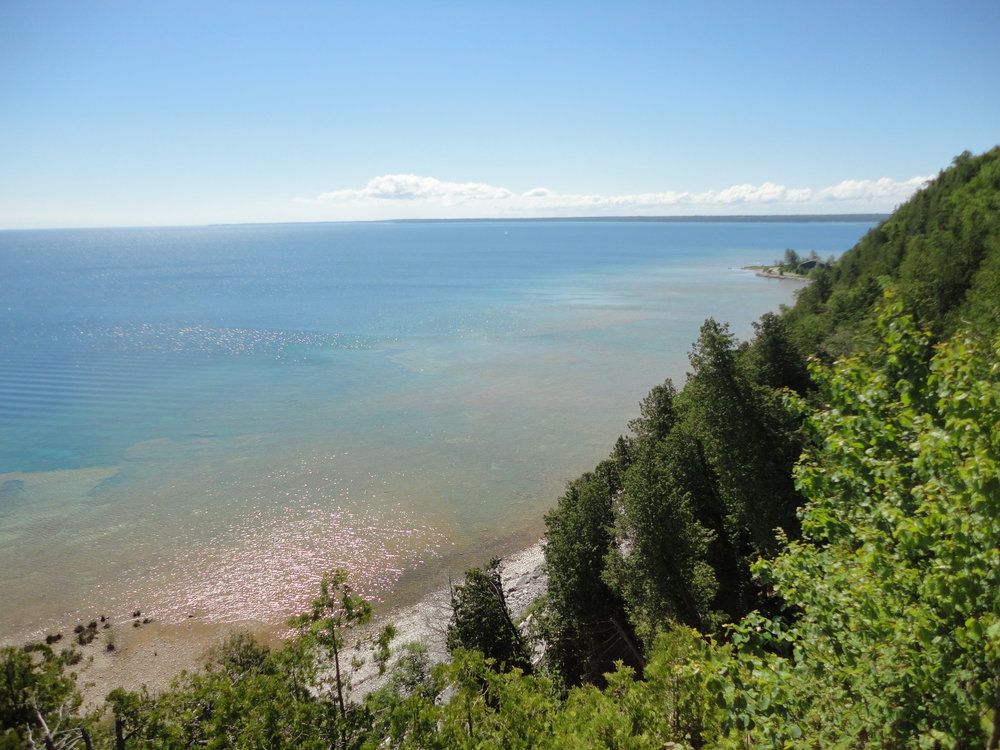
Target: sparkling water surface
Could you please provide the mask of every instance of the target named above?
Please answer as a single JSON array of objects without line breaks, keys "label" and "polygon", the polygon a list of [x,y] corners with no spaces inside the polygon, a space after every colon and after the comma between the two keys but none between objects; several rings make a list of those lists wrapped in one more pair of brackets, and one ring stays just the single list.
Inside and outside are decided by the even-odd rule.
[{"label": "sparkling water surface", "polygon": [[792,302],[797,283],[764,280],[740,267],[779,259],[787,247],[829,256],[851,247],[872,224],[551,222],[330,224],[0,232],[0,563],[3,591],[0,632],[26,636],[99,611],[126,612],[137,606],[168,623],[193,615],[210,621],[279,623],[310,599],[323,570],[344,566],[359,589],[389,604],[438,584],[466,566],[531,542],[565,483],[604,457],[649,388],[667,377],[683,383],[690,346],[706,316],[729,322],[742,338],[760,314]]}]

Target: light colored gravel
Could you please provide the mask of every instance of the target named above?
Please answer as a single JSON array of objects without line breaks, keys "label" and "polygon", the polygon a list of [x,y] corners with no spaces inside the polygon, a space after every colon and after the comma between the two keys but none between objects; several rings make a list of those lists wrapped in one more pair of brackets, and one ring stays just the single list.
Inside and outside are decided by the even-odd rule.
[{"label": "light colored gravel", "polygon": [[[427,654],[432,663],[444,661],[449,657],[445,643],[448,623],[451,615],[449,585],[443,585],[417,603],[377,618],[360,647],[352,650],[350,656],[364,660],[364,664],[354,673],[351,681],[352,695],[358,698],[384,685],[386,677],[380,677],[372,661],[370,644],[384,624],[391,623],[397,628],[397,634],[392,643],[394,654],[404,644],[419,641],[427,647]],[[508,606],[515,622],[520,620],[531,603],[546,591],[546,578],[543,568],[544,556],[541,541],[528,548],[501,559],[501,578]]]}]

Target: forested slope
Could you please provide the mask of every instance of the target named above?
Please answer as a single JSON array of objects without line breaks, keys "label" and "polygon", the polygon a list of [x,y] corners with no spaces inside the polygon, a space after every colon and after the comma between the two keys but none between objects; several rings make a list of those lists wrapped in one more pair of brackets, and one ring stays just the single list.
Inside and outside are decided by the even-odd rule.
[{"label": "forested slope", "polygon": [[937,337],[944,337],[963,327],[988,339],[1000,331],[1000,177],[1000,146],[976,158],[967,152],[955,158],[952,166],[895,211],[891,218],[867,234],[829,270],[816,272],[814,283],[801,291],[796,305],[784,315],[804,350],[829,357],[873,345],[875,338],[873,310],[887,284],[896,290],[905,310],[914,316],[917,324],[930,330]]},{"label": "forested slope", "polygon": [[654,388],[642,405],[642,415],[630,425],[634,436],[620,439],[611,457],[593,472],[575,481],[548,518],[547,551],[551,578],[549,602],[551,653],[555,670],[570,684],[597,678],[618,658],[629,655],[607,642],[623,627],[636,637],[646,638],[669,620],[710,632],[754,610],[768,612],[776,605],[770,592],[756,583],[749,566],[759,557],[771,557],[779,548],[776,527],[791,541],[800,534],[796,510],[805,500],[793,483],[792,468],[807,445],[801,419],[811,410],[788,395],[821,405],[805,367],[808,355],[828,361],[843,353],[871,351],[880,345],[879,310],[886,290],[893,290],[900,307],[938,341],[962,327],[989,344],[1000,331],[1000,147],[976,158],[965,154],[828,269],[818,268],[792,308],[760,319],[751,342],[739,344],[723,325],[707,320],[690,356],[691,370],[681,393],[669,382]]},{"label": "forested slope", "polygon": [[781,526],[793,539],[799,533],[795,510],[801,502],[790,472],[801,451],[801,414],[785,400],[785,388],[808,389],[804,360],[795,352],[783,322],[772,314],[761,319],[753,344],[740,345],[725,326],[707,320],[690,358],[693,371],[681,393],[669,381],[653,389],[641,406],[641,416],[630,424],[634,436],[620,439],[611,458],[574,482],[547,518],[546,553],[550,578],[546,620],[550,659],[555,672],[569,684],[598,679],[620,657],[639,669],[642,663],[614,644],[615,638],[647,640],[669,620],[710,632],[752,610],[769,607],[766,594],[752,579],[750,564],[760,556],[771,556],[780,548],[774,529]]},{"label": "forested slope", "polygon": [[[759,320],[752,341],[741,343],[718,321],[706,321],[690,355],[691,371],[682,390],[669,381],[653,389],[607,459],[571,484],[545,520],[549,593],[534,611],[536,661],[529,666],[527,645],[508,620],[495,566],[480,570],[455,591],[449,639],[454,661],[431,668],[419,645],[403,646],[390,667],[390,630],[372,644],[374,660],[389,670],[386,687],[362,700],[350,700],[343,648],[370,612],[341,577],[330,577],[312,612],[297,619],[298,635],[276,652],[239,637],[219,647],[202,673],[181,676],[162,696],[116,691],[104,713],[82,715],[68,657],[43,644],[0,654],[0,747],[435,748],[900,747],[1000,747],[1000,147],[978,157],[966,154],[802,291],[794,308]],[[325,653],[337,669],[322,668],[313,657]]]}]

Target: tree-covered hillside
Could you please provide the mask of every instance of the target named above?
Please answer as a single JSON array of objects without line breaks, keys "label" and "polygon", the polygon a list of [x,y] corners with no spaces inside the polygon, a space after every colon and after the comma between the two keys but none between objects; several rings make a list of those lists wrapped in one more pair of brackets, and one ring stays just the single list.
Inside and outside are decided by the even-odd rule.
[{"label": "tree-covered hillside", "polygon": [[707,320],[690,356],[692,371],[681,393],[669,381],[653,389],[641,406],[641,416],[630,424],[634,436],[620,439],[610,459],[574,482],[547,518],[546,553],[550,577],[546,623],[552,669],[568,684],[597,679],[620,658],[640,669],[642,661],[629,658],[628,640],[648,641],[668,620],[709,632],[755,609],[768,608],[767,594],[753,579],[749,565],[760,556],[772,556],[780,547],[773,529],[781,527],[793,538],[799,533],[795,511],[801,501],[790,472],[801,451],[801,415],[784,397],[790,388],[808,389],[804,360],[794,350],[782,320],[770,314],[760,321],[753,343],[741,346],[723,325]]},{"label": "tree-covered hillside", "polygon": [[344,647],[370,612],[340,575],[329,576],[312,612],[295,620],[299,633],[282,648],[271,651],[242,636],[219,646],[201,673],[181,676],[161,695],[115,691],[103,711],[83,715],[72,670],[73,651],[57,654],[45,644],[0,653],[0,748],[322,748],[999,748],[1000,738],[1000,147],[978,157],[966,154],[827,270],[819,269],[791,309],[760,319],[751,342],[738,342],[722,323],[706,321],[690,355],[691,371],[683,389],[667,382],[653,388],[607,459],[571,484],[545,519],[549,592],[532,610],[531,644],[512,626],[495,564],[470,573],[454,593],[448,640],[452,661],[432,667],[419,643],[392,648],[390,628],[379,633],[371,656],[386,675],[384,687],[362,699],[351,699]]},{"label": "tree-covered hillside", "polygon": [[887,284],[896,290],[905,310],[937,337],[944,337],[960,329],[972,330],[987,340],[1000,332],[1000,192],[1000,146],[976,157],[967,152],[955,158],[952,165],[899,209],[887,221],[871,231],[830,269],[816,271],[813,284],[801,291],[796,305],[784,315],[801,345],[810,353],[833,356],[869,346],[875,341],[874,309]]},{"label": "tree-covered hillside", "polygon": [[784,541],[796,541],[800,532],[796,510],[807,500],[794,485],[791,470],[812,439],[800,420],[825,402],[805,369],[808,355],[828,361],[846,352],[869,352],[880,346],[883,296],[892,289],[899,314],[908,314],[937,341],[963,329],[989,345],[1000,331],[1000,147],[978,157],[964,155],[829,269],[818,268],[791,310],[761,318],[752,341],[741,344],[711,319],[705,324],[690,356],[692,369],[682,392],[669,383],[654,388],[642,405],[642,415],[630,425],[634,436],[620,439],[610,459],[572,485],[548,517],[547,552],[551,577],[548,608],[553,669],[568,685],[598,677],[622,651],[609,646],[606,621],[614,619],[635,636],[647,640],[667,622],[679,622],[708,633],[753,611],[770,613],[779,603],[750,567],[756,559],[772,557]]}]

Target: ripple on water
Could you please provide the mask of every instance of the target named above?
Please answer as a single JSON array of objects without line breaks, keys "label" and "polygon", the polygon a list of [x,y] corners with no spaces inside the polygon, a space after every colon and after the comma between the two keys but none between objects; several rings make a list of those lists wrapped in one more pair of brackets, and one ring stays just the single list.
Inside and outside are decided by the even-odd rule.
[{"label": "ripple on water", "polygon": [[373,512],[360,512],[317,504],[304,507],[285,506],[259,509],[226,531],[226,541],[207,540],[177,552],[175,556],[141,574],[133,582],[136,597],[143,597],[164,621],[179,621],[193,615],[210,622],[256,621],[272,625],[284,622],[290,613],[303,610],[316,594],[322,572],[338,568],[347,571],[352,587],[368,599],[381,602],[404,573],[437,556],[446,539],[440,531],[395,507]]}]

